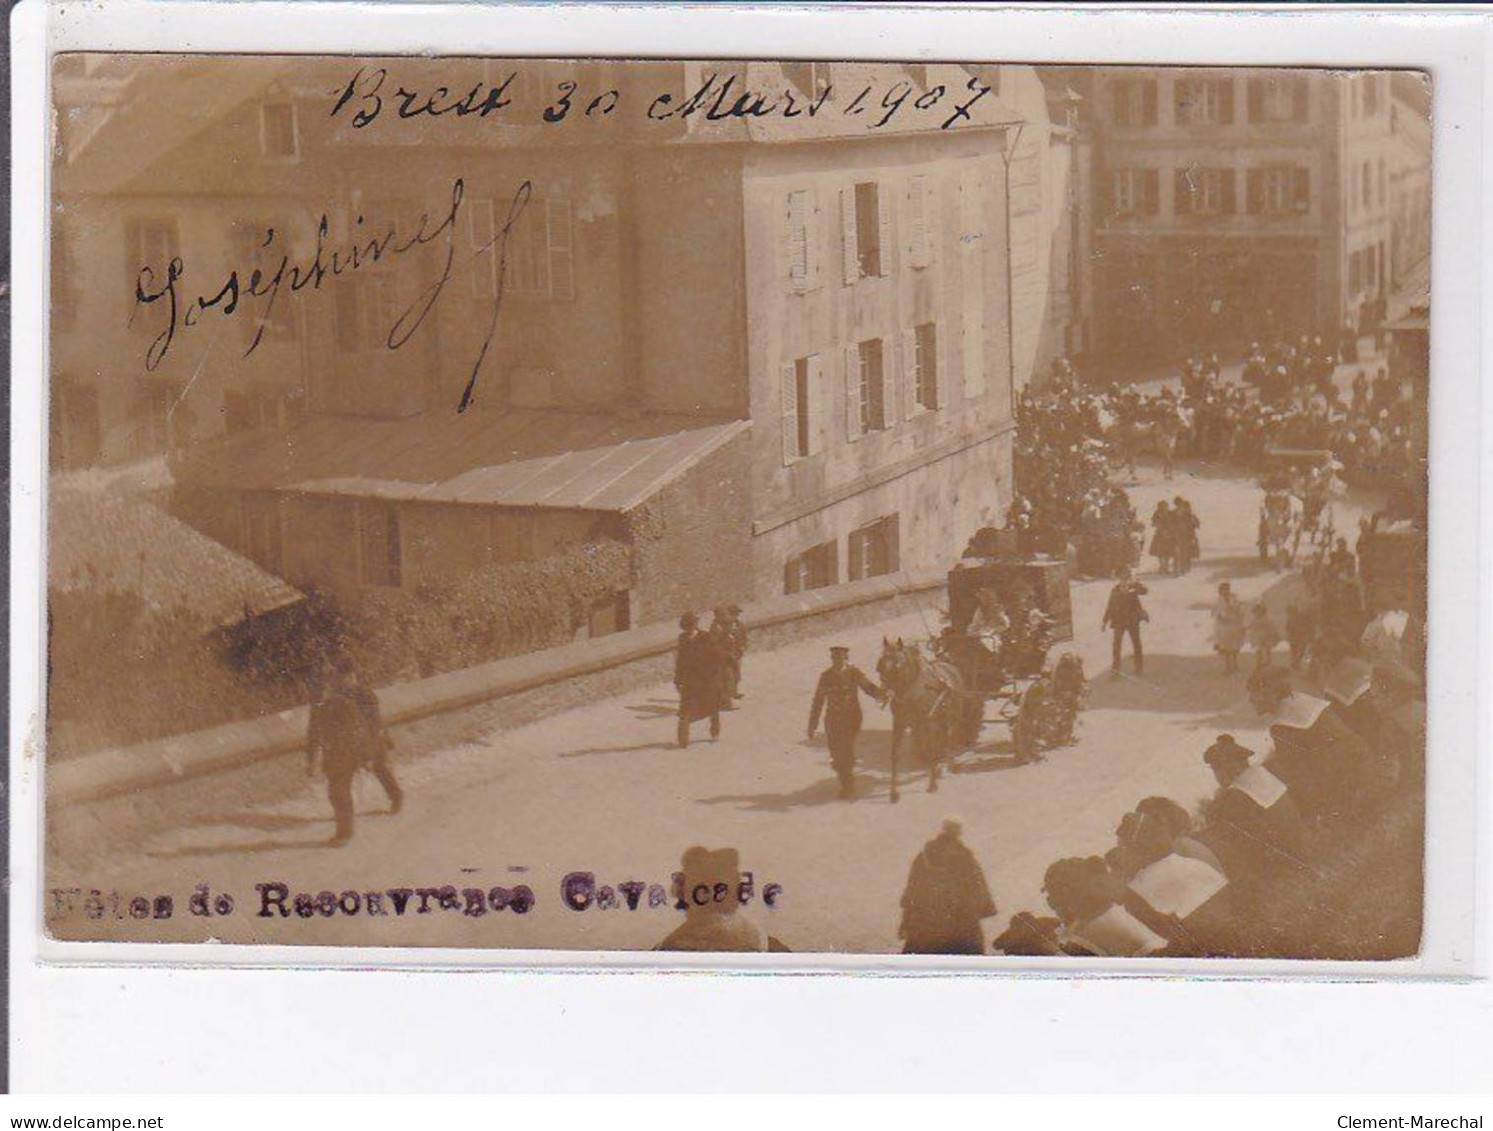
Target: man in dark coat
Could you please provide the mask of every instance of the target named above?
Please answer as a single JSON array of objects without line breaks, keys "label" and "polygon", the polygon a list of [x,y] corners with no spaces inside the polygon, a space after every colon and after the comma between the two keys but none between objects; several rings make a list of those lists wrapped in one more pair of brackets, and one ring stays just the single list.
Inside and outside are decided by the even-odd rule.
[{"label": "man in dark coat", "polygon": [[901,902],[902,916],[899,933],[904,940],[903,953],[944,954],[982,954],[986,950],[980,921],[998,912],[979,862],[961,840],[962,826],[956,818],[945,819],[940,833],[929,841],[912,863]]},{"label": "man in dark coat", "polygon": [[841,785],[841,797],[848,800],[853,797],[856,738],[862,725],[862,712],[859,697],[861,690],[881,702],[885,699],[884,693],[857,668],[848,662],[849,649],[842,645],[830,648],[831,666],[820,675],[812,703],[806,734],[812,740],[823,717],[832,765]]},{"label": "man in dark coat", "polygon": [[1143,673],[1143,650],[1140,625],[1149,619],[1139,597],[1149,592],[1144,585],[1132,579],[1129,568],[1123,567],[1117,572],[1117,581],[1109,596],[1100,631],[1113,629],[1112,671],[1117,677],[1121,670],[1122,641],[1126,634],[1130,635],[1134,656],[1134,671],[1138,675]]},{"label": "man in dark coat", "polygon": [[717,606],[714,612],[710,633],[722,660],[722,700],[724,709],[734,709],[735,700],[743,697],[740,688],[742,661],[747,645],[747,631],[740,619],[741,608],[736,604]]},{"label": "man in dark coat", "polygon": [[698,628],[698,620],[694,613],[688,612],[681,617],[675,660],[674,683],[680,697],[677,731],[677,743],[682,748],[688,747],[692,723],[703,718],[709,718],[711,740],[719,737],[721,727],[722,677],[724,659],[716,640]]},{"label": "man in dark coat", "polygon": [[382,724],[377,695],[364,685],[349,658],[339,657],[331,663],[321,696],[310,706],[308,734],[308,770],[313,772],[319,759],[328,783],[328,791],[337,826],[330,844],[338,847],[351,840],[354,824],[353,781],[359,768],[370,767],[389,798],[391,814],[401,810],[404,796],[387,759],[393,745]]}]

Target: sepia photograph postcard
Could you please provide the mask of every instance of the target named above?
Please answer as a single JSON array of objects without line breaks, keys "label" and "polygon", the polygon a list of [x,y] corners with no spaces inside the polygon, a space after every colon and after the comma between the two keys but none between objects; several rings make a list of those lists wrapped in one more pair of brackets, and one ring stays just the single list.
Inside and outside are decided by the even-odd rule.
[{"label": "sepia photograph postcard", "polygon": [[974,970],[1022,959],[1058,973],[1095,959],[1330,960],[1374,968],[1421,953],[1425,922],[1432,129],[1441,90],[1422,69],[802,59],[664,59],[62,51],[50,57],[42,929],[55,942],[278,945],[480,951],[942,956]]}]

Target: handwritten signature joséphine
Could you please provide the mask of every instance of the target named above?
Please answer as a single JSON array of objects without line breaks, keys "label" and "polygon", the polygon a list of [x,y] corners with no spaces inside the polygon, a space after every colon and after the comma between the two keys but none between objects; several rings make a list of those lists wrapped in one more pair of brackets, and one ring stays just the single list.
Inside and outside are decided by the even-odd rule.
[{"label": "handwritten signature jos\u00e9phine", "polygon": [[[136,277],[132,320],[140,309],[166,303],[166,324],[150,342],[145,357],[146,370],[155,371],[170,353],[179,336],[199,326],[206,315],[214,311],[223,317],[248,316],[251,300],[258,300],[255,331],[244,353],[245,358],[257,351],[277,303],[288,301],[307,288],[317,292],[327,280],[367,271],[429,244],[443,248],[439,274],[417,294],[391,325],[384,343],[390,350],[399,350],[428,319],[442,297],[457,260],[457,233],[466,193],[463,178],[453,180],[447,205],[437,220],[426,210],[412,233],[396,219],[372,221],[359,214],[354,225],[362,232],[341,246],[332,247],[330,215],[323,211],[316,226],[315,249],[308,261],[293,263],[284,233],[268,228],[259,250],[281,249],[276,269],[232,267],[211,295],[203,292],[187,301],[183,292],[188,266],[180,255],[174,256],[161,272],[151,265],[142,266]],[[498,329],[507,270],[509,238],[533,195],[532,182],[525,180],[511,198],[505,219],[487,242],[472,249],[464,264],[485,255],[497,256],[497,281],[485,331],[456,410],[463,413],[473,402],[477,381]]]}]

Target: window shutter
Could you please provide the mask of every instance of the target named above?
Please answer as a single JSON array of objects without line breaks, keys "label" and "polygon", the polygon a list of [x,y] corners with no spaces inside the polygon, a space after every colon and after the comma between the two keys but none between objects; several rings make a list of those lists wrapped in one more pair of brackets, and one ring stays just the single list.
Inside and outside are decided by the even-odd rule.
[{"label": "window shutter", "polygon": [[1174,180],[1174,191],[1173,212],[1179,216],[1190,215],[1192,211],[1192,197],[1187,169],[1180,168],[1175,171]]},{"label": "window shutter", "polygon": [[845,285],[853,285],[859,279],[859,266],[857,249],[855,194],[853,187],[839,189],[841,232],[842,262],[842,280]]},{"label": "window shutter", "polygon": [[1305,210],[1309,205],[1309,170],[1304,167],[1296,167],[1293,171],[1293,204],[1299,210]]},{"label": "window shutter", "polygon": [[848,556],[848,565],[847,580],[852,581],[859,580],[865,577],[865,533],[861,530],[851,531],[847,540]]},{"label": "window shutter", "polygon": [[1192,118],[1192,106],[1189,100],[1189,95],[1195,91],[1192,85],[1187,82],[1178,80],[1173,85],[1173,103],[1174,121],[1178,124],[1188,124]]},{"label": "window shutter", "polygon": [[1221,181],[1220,211],[1227,216],[1236,213],[1236,170],[1230,167],[1219,170],[1219,174]]},{"label": "window shutter", "polygon": [[797,368],[795,361],[782,364],[780,371],[782,438],[783,461],[785,466],[791,464],[802,454],[798,449]]},{"label": "window shutter", "polygon": [[1246,183],[1247,213],[1252,214],[1257,214],[1263,211],[1263,170],[1252,168],[1246,171]]},{"label": "window shutter", "polygon": [[784,563],[784,594],[793,594],[799,592],[798,581],[797,557],[789,557]]},{"label": "window shutter", "polygon": [[1222,125],[1231,125],[1234,120],[1234,102],[1235,86],[1233,78],[1221,80],[1220,88],[1219,120]]},{"label": "window shutter", "polygon": [[817,192],[810,190],[807,196],[808,206],[806,213],[806,260],[808,267],[808,289],[816,289],[823,285],[823,240],[822,213]]},{"label": "window shutter", "polygon": [[908,232],[908,253],[910,267],[919,268],[927,266],[929,259],[929,235],[927,223],[927,180],[925,175],[916,175],[909,180],[906,221]]},{"label": "window shutter", "polygon": [[1159,171],[1155,169],[1149,169],[1142,172],[1143,198],[1141,211],[1146,215],[1157,215],[1159,210]]},{"label": "window shutter", "polygon": [[1304,78],[1298,77],[1292,80],[1292,89],[1293,121],[1304,124],[1308,119],[1308,87]]},{"label": "window shutter", "polygon": [[944,401],[943,390],[947,372],[947,353],[942,325],[934,323],[935,348],[934,352],[935,368],[933,379],[934,408],[942,408]]},{"label": "window shutter", "polygon": [[896,337],[880,339],[881,351],[881,411],[880,428],[884,430],[893,428],[900,421],[901,390],[908,376],[902,372],[901,353]]},{"label": "window shutter", "polygon": [[809,415],[808,430],[809,450],[808,454],[813,455],[823,450],[825,437],[825,420],[824,411],[826,395],[822,371],[822,361],[820,355],[814,354],[807,359],[807,398]]},{"label": "window shutter", "polygon": [[888,573],[896,573],[900,571],[900,546],[899,517],[896,513],[885,517],[881,522],[886,550],[886,567]]},{"label": "window shutter", "polygon": [[904,417],[911,419],[916,413],[919,406],[919,388],[924,378],[917,361],[917,329],[909,329],[902,332],[902,354],[904,375],[903,404]]},{"label": "window shutter", "polygon": [[808,209],[807,194],[801,190],[788,193],[787,246],[790,285],[795,292],[801,293],[807,289],[809,272],[808,263]]},{"label": "window shutter", "polygon": [[[473,201],[469,217],[473,255],[471,270],[471,285],[473,297],[480,299],[495,296],[497,248],[490,245],[494,235],[494,215],[492,199]],[[477,254],[482,247],[487,249]]]},{"label": "window shutter", "polygon": [[1247,119],[1250,124],[1258,124],[1264,121],[1264,103],[1266,88],[1266,80],[1259,78],[1249,78],[1247,82]]},{"label": "window shutter", "polygon": [[783,210],[778,222],[775,233],[776,255],[776,277],[780,282],[785,281],[791,285],[793,269],[793,245],[794,193],[790,191],[782,199]]},{"label": "window shutter", "polygon": [[1142,82],[1143,100],[1143,124],[1150,126],[1156,125],[1157,119],[1157,88],[1155,80],[1147,80]]},{"label": "window shutter", "polygon": [[860,363],[858,347],[848,346],[843,349],[843,361],[844,387],[846,407],[846,432],[848,442],[857,442],[861,434],[860,403]]},{"label": "window shutter", "polygon": [[830,585],[838,584],[839,578],[838,547],[838,539],[826,543],[825,563],[826,567],[826,583]]},{"label": "window shutter", "polygon": [[892,274],[892,265],[894,248],[893,241],[893,224],[892,217],[894,205],[893,194],[888,190],[890,186],[881,183],[877,192],[877,202],[879,233],[879,274],[884,277]]}]

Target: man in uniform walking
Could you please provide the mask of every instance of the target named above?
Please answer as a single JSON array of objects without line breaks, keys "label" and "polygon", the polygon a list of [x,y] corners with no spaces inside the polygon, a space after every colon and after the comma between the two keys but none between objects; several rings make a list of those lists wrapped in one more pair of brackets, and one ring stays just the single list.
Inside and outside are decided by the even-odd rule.
[{"label": "man in uniform walking", "polygon": [[807,730],[808,737],[812,740],[823,716],[832,765],[840,781],[842,799],[852,799],[854,788],[855,742],[862,723],[862,713],[858,694],[863,690],[879,702],[885,702],[885,694],[857,668],[848,662],[849,649],[843,645],[830,648],[831,665],[819,678],[812,704]]},{"label": "man in uniform walking", "polygon": [[674,684],[680,695],[677,731],[677,741],[680,748],[688,748],[691,724],[703,718],[709,718],[711,740],[718,738],[721,730],[720,713],[722,702],[722,656],[715,640],[708,633],[698,630],[698,617],[692,612],[686,612],[681,618],[675,658]]},{"label": "man in uniform walking", "polygon": [[1117,581],[1110,594],[1103,617],[1101,631],[1113,629],[1112,672],[1116,677],[1120,674],[1123,637],[1128,634],[1132,642],[1135,674],[1143,674],[1143,650],[1140,625],[1149,619],[1140,599],[1148,590],[1144,585],[1134,580],[1128,567],[1121,567],[1117,574]]},{"label": "man in uniform walking", "polygon": [[387,758],[393,745],[382,724],[377,695],[364,685],[349,657],[339,655],[330,665],[321,696],[310,706],[308,736],[308,772],[314,772],[318,758],[326,777],[337,829],[329,844],[338,847],[351,840],[354,824],[353,782],[358,770],[366,766],[372,770],[390,800],[390,813],[398,813],[402,807],[403,793]]}]

